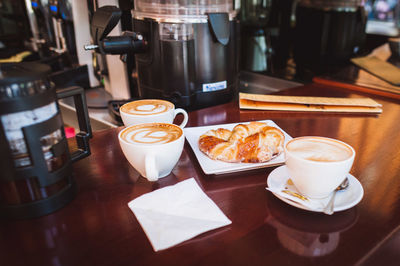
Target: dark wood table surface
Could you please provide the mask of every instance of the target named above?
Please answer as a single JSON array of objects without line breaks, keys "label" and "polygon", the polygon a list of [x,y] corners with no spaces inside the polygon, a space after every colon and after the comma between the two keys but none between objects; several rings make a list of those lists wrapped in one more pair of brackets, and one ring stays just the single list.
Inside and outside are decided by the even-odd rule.
[{"label": "dark wood table surface", "polygon": [[[197,126],[271,119],[293,137],[315,135],[336,138],[348,143],[354,147],[357,153],[351,173],[362,183],[365,193],[363,199],[357,206],[330,216],[298,209],[281,201],[265,189],[268,175],[275,167],[215,176],[203,173],[193,152],[187,142],[180,160],[170,175],[152,184],[138,174],[125,159],[119,146],[117,136],[120,128],[96,132],[90,143],[92,154],[74,164],[74,173],[79,189],[77,197],[61,210],[40,218],[18,221],[0,221],[0,265],[98,265],[397,265],[399,265],[400,247],[400,185],[400,101],[321,86],[314,84],[285,91],[280,94],[349,97],[370,96],[383,105],[383,113],[378,115],[302,113],[239,110],[237,101],[192,112],[187,126]],[[174,184],[193,176],[204,191],[232,221],[231,225],[208,232],[164,251],[154,252],[140,225],[126,204],[134,198],[162,187]]]}]

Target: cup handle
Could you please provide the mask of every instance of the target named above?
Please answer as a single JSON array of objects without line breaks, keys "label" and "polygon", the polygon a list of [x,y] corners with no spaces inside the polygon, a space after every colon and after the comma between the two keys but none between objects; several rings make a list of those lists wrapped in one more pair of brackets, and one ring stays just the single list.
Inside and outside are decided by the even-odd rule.
[{"label": "cup handle", "polygon": [[157,181],[158,179],[158,171],[156,168],[155,159],[155,155],[153,154],[148,154],[145,158],[145,170],[146,178],[150,181]]},{"label": "cup handle", "polygon": [[68,88],[57,89],[57,98],[61,99],[73,96],[74,103],[76,109],[80,132],[75,135],[78,147],[78,150],[71,155],[72,162],[75,162],[89,155],[90,155],[89,139],[92,137],[92,131],[90,123],[86,101],[85,92],[83,88],[79,87],[66,87]]},{"label": "cup handle", "polygon": [[174,119],[179,113],[182,114],[184,117],[182,122],[179,126],[179,127],[184,128],[186,125],[188,121],[188,116],[187,112],[183,109],[181,108],[177,108],[176,110],[175,108],[174,115]]}]

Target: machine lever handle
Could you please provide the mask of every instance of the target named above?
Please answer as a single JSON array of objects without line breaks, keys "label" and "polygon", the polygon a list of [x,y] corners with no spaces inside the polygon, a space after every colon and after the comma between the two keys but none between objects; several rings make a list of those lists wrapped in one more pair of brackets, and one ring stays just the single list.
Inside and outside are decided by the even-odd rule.
[{"label": "machine lever handle", "polygon": [[100,41],[107,37],[108,35],[115,27],[119,22],[122,15],[122,11],[118,7],[114,6],[102,6],[96,10],[96,11],[93,15],[91,22],[91,33],[96,45]]},{"label": "machine lever handle", "polygon": [[[101,53],[108,54],[118,54],[139,53],[144,52],[148,43],[142,38],[138,39],[131,36],[110,36],[101,41],[97,44],[84,45],[84,50],[95,50]],[[136,33],[135,37],[139,36],[142,37],[142,35]]]}]

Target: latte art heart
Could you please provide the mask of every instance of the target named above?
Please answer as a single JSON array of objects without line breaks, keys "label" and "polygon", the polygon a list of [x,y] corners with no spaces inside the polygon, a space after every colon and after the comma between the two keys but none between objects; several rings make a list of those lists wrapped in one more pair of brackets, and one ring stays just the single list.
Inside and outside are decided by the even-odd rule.
[{"label": "latte art heart", "polygon": [[169,110],[173,109],[173,105],[169,102],[161,100],[139,100],[137,101],[131,102],[126,104],[121,107],[121,111],[129,114],[136,115],[151,115],[160,114],[168,111]]},{"label": "latte art heart", "polygon": [[124,140],[130,143],[139,144],[163,144],[171,142],[178,139],[182,135],[182,131],[179,127],[172,125],[160,123],[155,123],[153,124],[148,124],[140,125],[132,127],[125,129],[121,136]]}]

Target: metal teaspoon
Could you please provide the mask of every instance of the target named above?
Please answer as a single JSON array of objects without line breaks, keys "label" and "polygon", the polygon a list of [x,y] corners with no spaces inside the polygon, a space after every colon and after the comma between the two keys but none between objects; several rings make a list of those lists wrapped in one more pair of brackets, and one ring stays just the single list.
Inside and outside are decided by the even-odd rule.
[{"label": "metal teaspoon", "polygon": [[323,211],[325,214],[332,215],[334,212],[334,202],[336,194],[338,191],[346,189],[349,185],[349,181],[347,177],[346,177],[344,181],[336,188],[328,203],[324,209]]}]

